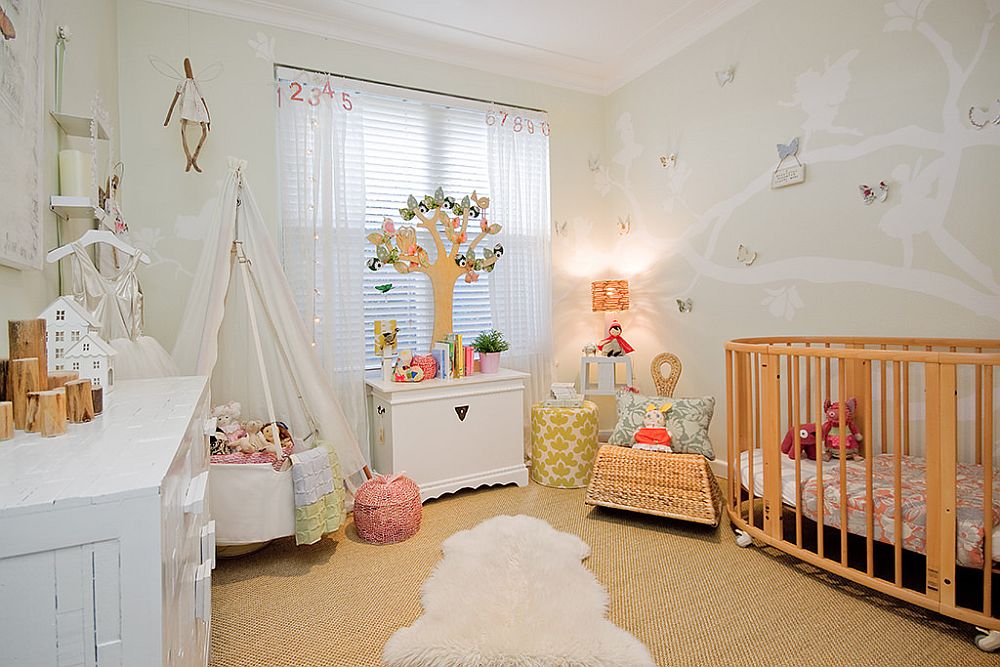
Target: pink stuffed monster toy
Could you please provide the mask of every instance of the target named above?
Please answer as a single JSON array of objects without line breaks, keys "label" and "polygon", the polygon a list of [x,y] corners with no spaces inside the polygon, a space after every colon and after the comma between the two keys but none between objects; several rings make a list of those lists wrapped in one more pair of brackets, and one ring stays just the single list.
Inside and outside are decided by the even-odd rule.
[{"label": "pink stuffed monster toy", "polygon": [[852,459],[859,454],[862,437],[855,424],[853,418],[856,408],[856,400],[852,398],[844,404],[844,418],[845,434],[840,434],[840,403],[831,403],[828,399],[824,401],[824,415],[826,419],[823,425],[822,431],[825,448],[824,453],[824,459],[829,460],[833,455],[839,458],[842,454],[846,459]]}]

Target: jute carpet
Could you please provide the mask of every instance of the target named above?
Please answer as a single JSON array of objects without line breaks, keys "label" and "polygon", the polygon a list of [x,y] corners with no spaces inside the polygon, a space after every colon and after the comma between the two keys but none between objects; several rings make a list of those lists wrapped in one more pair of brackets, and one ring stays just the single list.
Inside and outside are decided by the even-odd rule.
[{"label": "jute carpet", "polygon": [[767,548],[739,549],[727,524],[716,529],[583,505],[584,490],[555,490],[533,484],[527,488],[507,487],[464,492],[425,504],[423,526],[416,537],[395,546],[374,546],[360,542],[352,525],[312,546],[296,548],[291,540],[282,540],[255,554],[219,562],[213,581],[212,665],[219,667],[362,667],[379,665],[382,646],[397,628],[411,624],[421,614],[419,588],[440,557],[439,544],[450,535],[498,514],[527,514],[544,519],[557,529],[577,534],[593,548],[586,564],[611,594],[610,620],[643,641],[661,666],[911,666],[998,665],[1000,658],[978,651],[971,642],[974,629],[862,588]]}]

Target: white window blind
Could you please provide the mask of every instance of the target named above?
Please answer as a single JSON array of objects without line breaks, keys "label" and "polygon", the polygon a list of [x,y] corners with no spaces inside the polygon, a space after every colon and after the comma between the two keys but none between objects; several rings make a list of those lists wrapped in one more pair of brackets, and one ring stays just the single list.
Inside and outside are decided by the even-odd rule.
[{"label": "white window blind", "polygon": [[[484,105],[439,95],[426,94],[332,78],[336,92],[347,91],[352,101],[354,118],[361,117],[360,122],[352,122],[347,131],[363,134],[353,145],[363,146],[363,160],[347,160],[345,169],[363,169],[365,233],[380,231],[385,217],[392,219],[397,228],[405,223],[398,214],[411,194],[419,199],[439,188],[458,199],[474,191],[489,196],[487,133]],[[365,267],[362,293],[356,296],[364,306],[365,368],[375,368],[379,363],[374,354],[374,321],[396,319],[399,330],[399,348],[425,354],[430,349],[434,315],[432,286],[428,277],[421,273],[400,274],[389,265],[374,273]],[[470,284],[460,278],[454,288],[453,329],[467,338],[491,327],[489,274],[482,273],[478,281]],[[337,326],[323,321],[322,295],[319,303],[311,305],[312,294],[296,288],[313,282],[292,278],[308,268],[308,261],[290,267],[286,256],[286,270],[309,327]],[[308,172],[306,152],[300,150],[278,150],[282,174],[300,174]],[[417,227],[417,242],[428,251],[432,263],[436,258],[436,249],[427,231]],[[315,228],[318,244],[338,243],[336,238],[324,238],[330,228],[318,223]],[[279,126],[279,146],[295,146],[296,137],[280,135],[292,128]],[[375,246],[369,243],[355,261],[362,265],[375,255]],[[279,71],[279,86],[286,86],[296,73]],[[383,293],[375,287],[391,283],[393,288]],[[487,238],[491,244],[504,241],[502,236]],[[283,234],[293,232],[285,226]]]}]

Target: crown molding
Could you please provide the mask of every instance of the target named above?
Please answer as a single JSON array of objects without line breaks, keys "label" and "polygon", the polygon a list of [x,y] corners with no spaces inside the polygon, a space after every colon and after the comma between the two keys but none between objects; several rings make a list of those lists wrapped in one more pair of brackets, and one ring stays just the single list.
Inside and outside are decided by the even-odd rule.
[{"label": "crown molding", "polygon": [[[684,49],[760,1],[756,0],[718,0],[714,6],[700,15],[678,17],[696,3],[689,3],[673,15],[650,27],[611,64],[604,64],[518,42],[500,39],[485,33],[469,33],[463,30],[348,2],[338,3],[344,11],[336,16],[282,5],[266,0],[144,0],[152,3],[286,29],[359,45],[595,95],[606,96]],[[445,56],[455,51],[441,48],[442,43],[468,47],[461,52],[461,62]],[[670,22],[680,22],[683,27],[672,31],[663,29]],[[379,23],[364,18],[378,15]],[[413,29],[419,24],[420,33]]]}]

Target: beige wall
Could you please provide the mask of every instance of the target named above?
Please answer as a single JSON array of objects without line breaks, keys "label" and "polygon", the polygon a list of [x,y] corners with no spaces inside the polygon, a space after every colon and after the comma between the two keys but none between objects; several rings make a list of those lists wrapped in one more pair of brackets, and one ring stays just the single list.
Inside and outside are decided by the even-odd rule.
[{"label": "beige wall", "polygon": [[[586,215],[604,204],[591,186],[586,155],[600,153],[604,139],[602,98],[323,38],[196,12],[189,14],[183,9],[136,1],[119,3],[120,66],[122,79],[123,155],[132,177],[125,191],[126,212],[135,238],[153,257],[154,263],[143,270],[147,331],[171,349],[199,253],[202,231],[213,219],[215,201],[229,154],[248,160],[248,174],[260,206],[276,232],[278,200],[275,133],[275,98],[271,60],[258,57],[249,42],[256,41],[259,32],[274,40],[276,62],[375,80],[547,109],[551,119],[552,215],[562,218]],[[147,58],[154,54],[179,69],[184,56],[190,57],[196,71],[217,62],[223,64],[222,74],[202,87],[213,115],[213,125],[200,161],[206,173],[184,173],[184,160],[176,122],[168,129],[161,126],[176,84],[153,71]]]},{"label": "beige wall", "polygon": [[[989,29],[987,3],[976,1],[884,4],[858,0],[836,4],[767,0],[607,98],[606,147],[589,188],[606,192],[599,211],[571,222],[567,236],[555,239],[556,269],[564,275],[626,277],[632,280],[632,310],[622,316],[625,336],[639,351],[634,355],[642,390],[652,390],[647,363],[660,349],[676,352],[685,364],[678,394],[724,396],[723,343],[737,336],[795,334],[847,334],[1000,337],[1000,188],[1000,128],[974,130],[965,117],[970,106],[986,104],[1000,95],[1000,28]],[[571,380],[579,349],[604,323],[585,309],[582,285],[555,295],[556,321],[578,322],[560,348],[563,380]],[[771,191],[769,177],[777,162],[775,144],[798,136],[806,169],[805,183]],[[888,201],[865,206],[857,189],[860,183],[877,184],[882,178],[890,182]],[[711,432],[718,451],[726,442],[721,406]],[[749,268],[735,261],[740,243],[760,254]],[[735,81],[720,88],[714,72],[735,64]],[[616,219],[631,214],[632,232],[624,238],[616,234]],[[904,7],[927,4],[921,21],[906,17]],[[657,156],[676,152],[677,166],[663,169]],[[675,299],[692,298],[693,313],[679,314]],[[602,424],[614,423],[611,410],[602,410]]]},{"label": "beige wall", "polygon": [[[116,0],[46,0],[44,4],[45,20],[43,27],[44,82],[43,155],[43,197],[46,202],[51,194],[58,194],[58,151],[61,147],[71,147],[47,112],[54,107],[54,46],[57,25],[68,25],[73,35],[66,52],[63,94],[63,112],[89,116],[91,100],[99,92],[109,113],[117,136],[117,91]],[[9,319],[34,318],[58,293],[58,275],[55,267],[47,265],[43,271],[17,270],[0,265],[0,325]],[[44,232],[44,248],[48,250],[56,246],[56,216],[46,207],[42,216]],[[87,223],[75,222],[62,222],[66,236],[79,235]],[[7,347],[7,328],[0,326],[0,355],[5,355]]]}]

